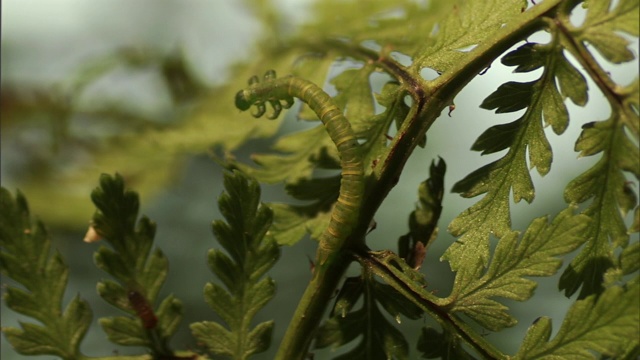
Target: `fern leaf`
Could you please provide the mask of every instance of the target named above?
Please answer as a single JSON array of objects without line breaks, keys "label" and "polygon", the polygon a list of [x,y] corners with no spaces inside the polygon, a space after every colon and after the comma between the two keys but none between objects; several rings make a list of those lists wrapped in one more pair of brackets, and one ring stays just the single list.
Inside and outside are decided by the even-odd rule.
[{"label": "fern leaf", "polygon": [[430,167],[430,177],[419,185],[419,206],[410,214],[409,221],[409,233],[399,238],[398,245],[398,255],[402,258],[406,259],[407,263],[415,269],[420,269],[427,249],[432,241],[434,241],[437,235],[437,224],[441,214],[442,208],[442,200],[444,192],[444,177],[446,169],[446,163],[441,158],[437,164],[434,160]]},{"label": "fern leaf", "polygon": [[593,0],[586,0],[585,4],[588,10],[585,22],[577,29],[573,31],[577,38],[582,41],[586,41],[593,45],[603,57],[616,64],[633,60],[635,57],[633,53],[628,47],[629,41],[615,32],[625,32],[631,35],[638,36],[640,32],[636,14],[637,15],[639,8],[639,2],[636,0],[624,0],[620,1],[611,10],[611,1]]},{"label": "fern leaf", "polygon": [[113,276],[117,282],[105,280],[98,283],[98,291],[103,299],[131,316],[108,317],[100,319],[100,323],[110,340],[123,346],[143,346],[149,348],[152,353],[159,356],[167,356],[173,354],[166,345],[181,321],[183,312],[181,302],[172,295],[165,298],[159,307],[154,306],[158,299],[158,294],[166,278],[168,271],[168,260],[160,249],[152,250],[155,233],[155,224],[145,216],[138,219],[140,202],[137,192],[126,189],[123,178],[119,175],[112,176],[104,174],[100,179],[100,186],[92,192],[92,199],[97,208],[92,221],[92,227],[112,247],[101,246],[95,253],[94,260],[98,267]]},{"label": "fern leaf", "polygon": [[640,270],[640,242],[635,242],[623,250],[620,255],[620,263],[619,267],[622,271],[622,275],[627,275],[632,274]]},{"label": "fern leaf", "polygon": [[591,156],[602,153],[600,160],[592,167],[569,183],[565,190],[565,201],[572,203],[582,203],[592,201],[583,212],[593,219],[590,226],[584,231],[583,236],[589,239],[585,247],[564,272],[560,281],[560,286],[568,297],[581,288],[579,296],[582,298],[590,294],[602,292],[603,288],[602,282],[604,273],[614,265],[613,250],[618,247],[625,248],[629,244],[629,232],[623,218],[637,205],[637,196],[634,190],[628,186],[625,172],[629,172],[638,179],[640,175],[640,150],[637,144],[639,123],[638,114],[632,110],[631,103],[637,95],[637,88],[633,84],[621,91],[624,107],[614,104],[609,119],[585,125],[575,147],[581,156]]},{"label": "fern leaf", "polygon": [[431,359],[454,360],[471,360],[475,359],[472,355],[468,353],[462,345],[459,337],[449,331],[445,330],[441,333],[434,329],[429,327],[422,327],[420,335],[418,339],[417,348],[422,354],[423,358]]},{"label": "fern leaf", "polygon": [[435,70],[439,73],[445,72],[467,55],[469,49],[477,45],[484,40],[489,39],[493,33],[497,31],[510,19],[522,13],[522,7],[526,8],[526,1],[518,0],[496,1],[474,3],[461,1],[448,4],[448,14],[442,16],[437,28],[428,39],[422,39],[422,43],[427,45],[416,53],[414,67],[422,68],[427,67]]},{"label": "fern leaf", "polygon": [[468,49],[491,37],[491,34],[500,29],[502,25],[510,19],[520,14],[523,7],[526,8],[526,1],[519,0],[497,1],[468,2],[458,1],[443,6],[447,11],[446,15],[442,14],[437,29],[431,33],[432,28],[422,34],[430,37],[421,39],[416,44],[422,44],[415,53],[410,53],[414,58],[413,68],[418,70],[427,67],[442,73],[446,71],[461,60],[468,53]]},{"label": "fern leaf", "polygon": [[260,168],[255,168],[239,163],[232,163],[244,172],[266,183],[274,183],[284,181],[294,183],[300,179],[310,177],[316,164],[320,162],[331,164],[331,168],[337,168],[339,163],[335,147],[326,133],[323,126],[319,126],[312,129],[289,135],[284,136],[277,141],[273,149],[281,154],[256,154],[251,157]]},{"label": "fern leaf", "polygon": [[331,207],[337,198],[340,185],[340,177],[330,177],[307,180],[301,180],[295,185],[286,185],[286,189],[295,199],[314,202],[306,205],[296,205],[277,203],[269,204],[274,211],[274,223],[271,230],[276,241],[281,245],[293,245],[299,240],[309,231],[312,238],[317,239],[325,228],[329,225]]},{"label": "fern leaf", "polygon": [[538,319],[529,329],[521,347],[514,359],[570,358],[575,359],[593,359],[592,351],[614,358],[632,358],[622,356],[629,348],[638,347],[640,312],[640,287],[637,277],[625,287],[615,286],[607,289],[599,295],[591,295],[582,300],[576,301],[567,313],[560,329],[553,339],[549,339],[552,331],[551,320],[545,317]]},{"label": "fern leaf", "polygon": [[454,312],[462,312],[489,330],[496,331],[515,325],[516,320],[506,312],[507,308],[492,298],[499,297],[520,301],[525,301],[531,297],[537,283],[524,277],[534,277],[551,276],[558,270],[562,263],[560,256],[571,252],[583,243],[584,239],[580,237],[581,232],[588,226],[589,218],[583,215],[571,215],[574,209],[570,208],[562,212],[549,224],[545,218],[534,219],[520,240],[516,232],[509,233],[502,237],[498,243],[488,268],[484,274],[476,273],[474,278],[460,281],[461,273],[457,274],[452,293],[448,298]]},{"label": "fern leaf", "polygon": [[[419,73],[426,66],[440,71],[445,71],[466,55],[466,48],[476,45],[488,36],[502,27],[506,21],[520,14],[527,2],[522,0],[510,0],[507,4],[454,2],[456,3],[431,3],[427,6],[413,3],[403,4],[382,2],[364,7],[359,3],[329,1],[317,5],[318,22],[301,29],[300,42],[324,55],[330,54],[329,49],[338,50],[350,57],[349,61],[356,69],[346,69],[329,81],[336,86],[337,93],[334,99],[344,109],[354,129],[363,142],[362,149],[364,160],[374,168],[387,149],[389,125],[394,121],[400,125],[410,111],[404,99],[407,93],[407,84],[397,84],[408,79],[396,79],[383,87],[383,93],[374,99],[386,110],[379,114],[375,114],[376,105],[371,92],[373,87],[372,73],[378,65],[374,62],[389,56],[386,49],[378,52],[356,45],[365,40],[393,45],[393,50],[412,57],[412,65],[401,69],[421,80]],[[237,167],[263,181],[271,182],[286,181],[288,185],[295,186],[301,181],[309,178],[314,168],[326,168],[324,159],[337,160],[337,152],[318,128],[309,131],[285,137],[275,145],[275,150],[286,154],[270,155],[256,155],[254,159],[260,168],[254,169],[241,164],[232,163],[230,167]],[[279,229],[273,229],[279,243],[292,244],[304,234],[303,229],[309,229],[324,222],[324,212],[305,208],[306,216],[292,217],[294,207],[279,206],[275,208],[278,223],[295,224],[282,229],[282,236]],[[361,15],[340,21],[336,20],[335,15],[355,12]],[[407,23],[416,29],[406,35]],[[325,63],[334,59],[326,58],[313,63]],[[404,35],[399,40],[397,33],[402,29]],[[345,41],[331,41],[335,36]],[[303,109],[302,119],[308,117]],[[313,33],[312,40],[306,34]],[[334,24],[328,28],[327,22]],[[330,166],[338,162],[330,161]],[[520,167],[526,168],[522,161]]]},{"label": "fern leaf", "polygon": [[[401,314],[411,319],[417,319],[423,313],[420,309],[397,293],[391,286],[379,283],[364,268],[362,277],[347,278],[337,298],[332,312],[334,316],[325,322],[319,329],[315,339],[315,348],[324,348],[330,346],[337,348],[361,337],[360,342],[352,349],[336,359],[408,359],[408,345],[403,334],[390,323],[379,308],[378,303],[399,323]],[[362,307],[356,310],[351,310],[362,297]]]},{"label": "fern leaf", "polygon": [[210,269],[222,282],[224,286],[209,282],[204,289],[206,302],[220,316],[227,326],[213,322],[200,322],[191,324],[191,329],[195,337],[213,353],[232,357],[236,359],[247,359],[252,355],[266,350],[270,343],[274,321],[263,322],[251,328],[251,321],[259,310],[263,308],[275,295],[275,283],[270,277],[263,277],[279,258],[279,249],[276,243],[267,233],[271,224],[273,215],[271,210],[260,202],[260,188],[256,181],[239,172],[225,174],[225,192],[219,199],[220,210],[228,222],[214,221],[212,226],[215,235],[226,253],[213,249],[209,251],[208,260]]},{"label": "fern leaf", "polygon": [[88,303],[77,296],[73,298],[63,311],[62,302],[68,279],[68,268],[58,252],[50,254],[51,241],[43,224],[39,222],[32,224],[26,198],[19,192],[14,199],[8,190],[0,188],[0,272],[21,284],[24,290],[11,286],[7,287],[4,300],[10,309],[39,321],[41,325],[26,322],[21,324],[21,328],[8,327],[1,330],[17,352],[26,355],[54,355],[66,359],[76,359],[82,357],[79,346],[91,323],[92,313]]},{"label": "fern leaf", "polygon": [[356,133],[361,133],[364,126],[369,118],[374,115],[374,99],[373,97],[370,78],[376,67],[368,64],[363,69],[349,69],[342,72],[331,80],[331,84],[335,86],[337,94],[334,98],[336,102],[341,108],[345,109],[345,115],[349,120],[353,128]]},{"label": "fern leaf", "polygon": [[[557,134],[563,133],[568,125],[568,113],[563,102],[563,94],[579,105],[584,105],[587,99],[585,79],[564,57],[558,35],[548,44],[526,44],[503,57],[502,62],[511,66],[516,66],[516,72],[529,72],[544,65],[544,71],[539,79],[527,83],[509,82],[502,85],[481,104],[482,109],[495,109],[496,113],[512,112],[526,108],[524,115],[513,122],[494,126],[485,131],[473,144],[472,149],[487,154],[507,149],[507,153],[500,159],[478,169],[454,185],[453,191],[469,197],[486,194],[483,198],[452,221],[448,231],[461,238],[448,249],[443,258],[449,260],[452,269],[459,271],[463,264],[475,264],[475,266],[465,266],[466,275],[460,281],[470,281],[480,269],[474,267],[486,267],[489,259],[488,248],[489,233],[501,238],[508,233],[511,225],[509,197],[511,192],[515,201],[533,202],[535,193],[529,170],[535,167],[542,176],[549,172],[552,160],[552,151],[543,129],[543,123],[550,125]],[[556,86],[556,77],[561,88]]]}]

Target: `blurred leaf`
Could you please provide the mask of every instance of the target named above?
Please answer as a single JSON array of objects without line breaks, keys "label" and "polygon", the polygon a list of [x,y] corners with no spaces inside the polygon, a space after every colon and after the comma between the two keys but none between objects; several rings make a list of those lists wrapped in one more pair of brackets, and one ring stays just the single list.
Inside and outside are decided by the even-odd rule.
[{"label": "blurred leaf", "polygon": [[[234,116],[237,112],[232,101],[234,95],[254,70],[244,66],[236,66],[231,72],[231,80],[225,85],[209,89],[192,75],[182,54],[171,53],[165,56],[148,49],[117,49],[110,54],[89,62],[67,81],[51,89],[38,90],[38,102],[13,108],[12,116],[11,126],[3,126],[3,143],[9,151],[22,154],[21,165],[5,180],[8,184],[17,183],[34,197],[33,207],[52,224],[77,228],[92,210],[84,195],[89,192],[99,172],[118,172],[145,197],[164,188],[174,177],[175,172],[181,170],[185,156],[205,153],[215,145],[228,151],[235,149],[250,138],[271,136],[276,130],[277,124]],[[156,114],[143,113],[128,108],[122,103],[100,103],[89,106],[82,104],[80,97],[89,85],[109,75],[114,69],[124,64],[131,73],[153,70],[159,71],[166,81],[167,87],[177,101],[174,107]],[[17,135],[26,131],[37,132],[40,140],[35,143],[24,143],[25,137]],[[291,64],[291,56],[287,51],[273,57],[274,68],[278,62]],[[63,212],[51,210],[50,203],[65,203],[68,210]],[[16,89],[18,99],[9,102],[20,105],[23,97],[30,97]],[[42,183],[56,183],[56,191]],[[42,131],[52,127],[50,135]]]},{"label": "blurred leaf", "polygon": [[74,359],[82,357],[79,347],[92,321],[92,312],[87,302],[76,295],[64,309],[62,302],[69,275],[69,270],[58,252],[50,253],[51,241],[43,224],[39,221],[32,225],[26,199],[19,191],[15,198],[2,186],[0,193],[0,272],[18,282],[24,289],[6,285],[6,293],[4,297],[7,307],[19,313],[35,319],[40,325],[21,321],[21,328],[3,327],[2,331],[9,342],[18,353],[25,355],[52,355],[67,359]]},{"label": "blurred leaf", "polygon": [[284,181],[295,185],[301,179],[309,178],[318,162],[327,157],[333,160],[334,168],[339,164],[337,151],[322,125],[312,129],[284,136],[277,141],[272,149],[284,155],[266,154],[256,154],[251,157],[260,168],[253,168],[245,164],[232,162],[234,166],[266,183],[274,183]]}]

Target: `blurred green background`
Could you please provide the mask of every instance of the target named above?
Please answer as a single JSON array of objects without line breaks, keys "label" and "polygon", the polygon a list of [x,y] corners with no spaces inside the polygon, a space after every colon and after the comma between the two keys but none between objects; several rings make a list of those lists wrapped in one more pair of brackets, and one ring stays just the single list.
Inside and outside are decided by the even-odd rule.
[{"label": "blurred green background", "polygon": [[[67,299],[79,294],[89,301],[94,311],[94,325],[82,346],[86,355],[139,354],[143,350],[112,346],[97,324],[97,318],[118,312],[96,296],[95,283],[106,276],[94,267],[91,255],[98,245],[81,242],[94,209],[88,196],[102,172],[123,171],[130,187],[142,193],[142,212],[158,223],[156,243],[170,258],[171,272],[161,295],[173,293],[185,303],[185,320],[172,345],[178,349],[196,348],[187,328],[190,322],[216,317],[202,299],[202,287],[213,278],[205,263],[206,251],[217,244],[210,231],[210,220],[220,218],[215,200],[222,191],[222,170],[207,154],[205,129],[201,146],[185,151],[169,161],[160,151],[158,156],[120,156],[107,162],[95,162],[96,154],[122,140],[122,134],[136,138],[140,129],[173,127],[198,110],[206,116],[207,109],[230,105],[233,99],[206,95],[231,77],[231,66],[238,61],[252,61],[254,41],[262,29],[249,4],[237,1],[175,0],[2,0],[2,85],[1,183],[11,191],[23,189],[35,215],[46,223],[56,244],[72,269]],[[440,155],[447,163],[446,188],[476,168],[501,155],[482,157],[468,149],[486,127],[515,119],[519,114],[496,115],[478,108],[480,102],[505,80],[525,81],[537,77],[539,72],[515,75],[496,61],[485,75],[477,77],[456,99],[456,108],[449,118],[445,112],[429,132],[426,148],[417,150],[406,166],[406,172],[377,215],[377,229],[370,234],[368,242],[373,249],[396,249],[396,239],[407,231],[407,218],[417,202],[417,185],[427,177],[430,163]],[[566,183],[594,163],[596,159],[577,159],[572,147],[583,123],[607,118],[609,107],[590,82],[590,102],[584,109],[568,104],[573,122],[562,137],[546,131],[555,153],[551,173],[544,178],[533,172],[537,198],[531,205],[517,204],[513,209],[514,228],[524,230],[532,218],[556,213],[565,207],[562,195]],[[278,295],[255,320],[277,319],[272,350],[254,358],[270,360],[309,277],[308,260],[315,252],[315,243],[307,239],[293,247],[283,248],[283,257],[271,273],[278,285]],[[543,280],[530,304],[506,303],[520,321],[516,327],[487,337],[508,353],[514,353],[528,326],[540,315],[552,316],[557,331],[569,301],[557,292],[557,277]],[[445,232],[446,224],[475,201],[446,193],[439,238],[429,250],[423,270],[431,287],[444,296],[449,292],[452,278],[448,265],[439,261],[439,257],[454,239]],[[292,29],[307,17],[309,1],[276,1],[286,23]],[[273,138],[250,141],[233,151],[234,156],[246,160],[251,153],[267,151]],[[637,75],[637,62],[609,68],[614,79],[625,85]],[[432,323],[429,319],[400,324],[413,347],[421,326]],[[263,187],[263,201],[288,201],[281,185]],[[16,326],[21,317],[2,306],[2,326]],[[282,134],[309,126],[295,121],[289,116],[277,133]],[[15,354],[2,336],[1,359],[21,359],[26,357]],[[316,351],[315,359],[330,358],[340,352]],[[143,182],[133,169],[156,172]],[[545,41],[544,34],[529,41]],[[42,194],[63,194],[49,199]],[[74,179],[63,189],[61,183]],[[86,201],[70,199],[70,194]],[[12,283],[2,278],[3,285]]]}]

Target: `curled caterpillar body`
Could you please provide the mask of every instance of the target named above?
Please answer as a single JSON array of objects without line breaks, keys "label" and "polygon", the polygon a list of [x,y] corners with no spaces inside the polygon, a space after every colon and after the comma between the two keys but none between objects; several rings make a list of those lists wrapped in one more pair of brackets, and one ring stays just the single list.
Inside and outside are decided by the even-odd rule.
[{"label": "curled caterpillar body", "polygon": [[138,292],[133,290],[128,293],[128,299],[131,306],[141,320],[144,328],[149,329],[155,328],[158,321],[156,316],[153,311],[152,307],[144,296]]},{"label": "curled caterpillar body", "polygon": [[339,196],[332,213],[330,223],[320,239],[320,246],[322,250],[331,251],[333,247],[338,246],[348,237],[355,226],[358,219],[360,204],[362,200],[364,189],[363,179],[364,175],[363,163],[359,149],[359,144],[349,122],[330,96],[317,86],[309,81],[292,76],[276,79],[275,71],[268,71],[261,83],[255,75],[249,81],[249,87],[236,93],[235,106],[242,111],[247,110],[252,106],[256,106],[256,112],[251,115],[258,118],[266,113],[266,103],[272,104],[273,113],[268,116],[271,120],[276,118],[284,108],[289,108],[293,103],[293,98],[297,97],[304,102],[313,110],[323,123],[330,137],[336,146],[341,160],[342,176]]}]

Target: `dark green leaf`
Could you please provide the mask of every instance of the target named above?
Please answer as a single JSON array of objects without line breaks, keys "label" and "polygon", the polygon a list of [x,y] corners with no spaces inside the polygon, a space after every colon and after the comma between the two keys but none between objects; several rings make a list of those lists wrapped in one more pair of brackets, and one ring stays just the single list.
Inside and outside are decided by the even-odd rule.
[{"label": "dark green leaf", "polygon": [[106,301],[113,306],[117,308],[125,311],[130,310],[130,306],[127,297],[127,290],[121,285],[113,281],[109,280],[102,280],[97,285],[97,291],[100,296]]},{"label": "dark green leaf", "polygon": [[264,352],[268,349],[271,343],[272,336],[274,325],[274,321],[269,321],[258,324],[248,335],[249,339],[247,348],[245,351],[246,356]]},{"label": "dark green leaf", "polygon": [[172,295],[168,295],[161,303],[158,307],[157,316],[162,338],[170,338],[176,332],[183,317],[183,306],[181,302]]},{"label": "dark green leaf", "polygon": [[361,277],[347,277],[345,280],[338,294],[332,311],[331,316],[345,317],[351,310],[355,306],[357,301],[361,296],[364,289],[362,279]]},{"label": "dark green leaf", "polygon": [[481,108],[489,110],[495,109],[497,113],[504,113],[517,111],[528,107],[531,103],[531,98],[533,94],[535,81],[533,82],[522,83],[516,82],[508,82],[502,85],[493,93],[484,100],[480,106]]},{"label": "dark green leaf", "polygon": [[533,43],[528,43],[505,55],[501,60],[502,63],[507,66],[517,66],[514,72],[529,72],[537,69],[545,65],[546,55],[546,49],[539,44]]},{"label": "dark green leaf", "polygon": [[[111,247],[101,246],[94,255],[96,266],[114,277],[118,283],[109,280],[98,282],[98,293],[110,304],[129,314],[129,317],[119,316],[100,319],[100,323],[110,340],[125,346],[146,346],[154,354],[164,354],[168,351],[163,344],[169,341],[182,317],[180,301],[171,295],[164,299],[159,307],[155,307],[158,294],[167,277],[169,261],[160,249],[152,249],[156,226],[150,219],[144,216],[138,219],[140,203],[138,194],[131,190],[126,189],[123,178],[119,175],[111,176],[104,174],[100,177],[100,186],[92,192],[92,199],[97,208],[92,221],[92,227]],[[148,326],[145,317],[157,318],[162,313],[159,323]],[[150,336],[158,336],[160,341],[152,341]],[[141,316],[140,307],[147,308]],[[132,294],[139,298],[138,304]]]},{"label": "dark green leaf", "polygon": [[372,288],[375,299],[393,318],[397,323],[401,323],[401,314],[412,320],[415,320],[419,318],[423,315],[423,311],[413,303],[401,296],[389,285],[376,282],[372,282]]},{"label": "dark green leaf", "polygon": [[441,158],[437,164],[434,160],[430,167],[430,177],[419,185],[419,203],[415,210],[410,214],[409,221],[409,233],[400,238],[399,243],[399,255],[407,260],[407,262],[414,268],[419,268],[422,264],[426,252],[430,242],[434,240],[437,234],[437,225],[442,209],[442,200],[444,193],[444,177],[446,169],[446,163]]},{"label": "dark green leaf", "polygon": [[356,310],[344,316],[340,315],[333,317],[325,322],[318,330],[315,339],[315,348],[324,348],[331,345],[337,347],[349,343],[359,336],[362,332],[363,327],[366,326],[367,316],[366,312],[362,310]]},{"label": "dark green leaf", "polygon": [[[363,268],[363,276],[358,278],[348,278],[336,301],[332,317],[319,328],[315,338],[315,348],[322,348],[330,346],[336,348],[349,343],[359,337],[362,337],[357,346],[339,357],[337,359],[406,359],[408,355],[408,345],[402,333],[392,325],[378,308],[378,304],[384,307],[399,324],[402,315],[406,316],[411,319],[417,319],[422,315],[422,311],[414,304],[400,295],[395,289],[388,285],[379,283]],[[352,311],[353,307],[361,296],[363,301],[362,308]]]},{"label": "dark green leaf", "polygon": [[464,348],[459,338],[447,331],[441,333],[434,329],[429,327],[423,327],[417,344],[417,350],[422,353],[422,358],[431,359],[456,360],[469,360],[474,359]]},{"label": "dark green leaf", "polygon": [[482,151],[482,155],[494,153],[510,147],[514,142],[522,124],[522,119],[519,119],[513,122],[505,124],[495,125],[491,127],[481,134],[471,147],[472,150],[478,151]]},{"label": "dark green leaf", "polygon": [[17,352],[26,355],[54,355],[66,359],[81,357],[79,346],[92,320],[92,313],[88,304],[77,296],[72,299],[64,310],[62,301],[68,280],[68,268],[58,252],[50,253],[51,244],[50,239],[43,224],[39,222],[32,224],[26,199],[19,192],[14,199],[8,190],[0,188],[0,271],[22,285],[24,290],[9,285],[6,289],[5,300],[8,308],[39,321],[43,325],[21,322],[21,328],[6,327],[2,329],[7,339]]},{"label": "dark green leaf", "polygon": [[356,347],[335,359],[406,359],[408,355],[408,345],[402,334],[392,324],[387,321],[376,305],[372,304],[371,306],[350,313],[345,317],[334,317],[321,326],[316,336],[315,348],[322,348],[332,345],[336,347],[349,343],[361,335],[363,337]]},{"label": "dark green leaf", "polygon": [[219,197],[219,207],[226,221],[214,221],[212,225],[213,231],[221,245],[229,256],[216,249],[209,250],[208,262],[210,269],[222,282],[224,287],[215,283],[207,283],[204,290],[206,303],[222,318],[227,327],[217,323],[204,321],[191,324],[192,334],[213,353],[229,356],[235,359],[246,359],[254,354],[266,351],[270,344],[273,327],[273,322],[264,322],[251,329],[251,319],[275,296],[275,283],[270,277],[263,277],[279,258],[279,249],[271,236],[267,235],[273,216],[272,210],[260,202],[260,187],[256,180],[236,171],[225,175],[225,192]]}]

